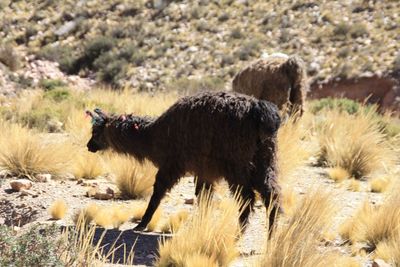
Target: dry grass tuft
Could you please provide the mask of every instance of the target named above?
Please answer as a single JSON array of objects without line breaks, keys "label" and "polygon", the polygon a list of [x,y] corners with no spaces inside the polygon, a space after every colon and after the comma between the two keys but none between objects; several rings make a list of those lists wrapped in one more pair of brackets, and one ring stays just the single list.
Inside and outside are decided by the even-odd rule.
[{"label": "dry grass tuft", "polygon": [[183,226],[181,227],[173,238],[165,241],[160,245],[159,252],[159,257],[155,265],[160,267],[165,266],[192,266],[193,261],[198,260],[199,263],[208,264],[203,266],[228,266],[238,255],[236,244],[239,231],[238,215],[239,205],[236,200],[233,205],[228,206],[224,209],[219,209],[217,203],[211,201],[210,193],[205,193],[193,214]]},{"label": "dry grass tuft", "polygon": [[[146,202],[136,202],[138,203],[133,203],[128,209],[128,213],[134,222],[135,221],[139,221],[143,216],[145,212],[148,205]],[[157,228],[160,222],[163,212],[161,207],[159,206],[158,208],[153,215],[153,216],[147,227],[148,232],[149,231],[155,231]]]},{"label": "dry grass tuft", "polygon": [[2,122],[0,125],[0,168],[8,171],[14,175],[20,177],[27,177],[34,180],[36,174],[47,173],[57,176],[68,172],[74,151],[73,147],[66,141],[50,141],[50,137],[45,137],[35,132],[16,124],[11,124]]},{"label": "dry grass tuft", "polygon": [[161,226],[161,232],[177,232],[185,221],[187,221],[188,217],[189,217],[189,213],[187,210],[183,209],[169,216],[168,220]]},{"label": "dry grass tuft", "polygon": [[374,253],[376,258],[379,258],[384,260],[392,264],[397,267],[400,262],[400,236],[398,236],[392,238],[388,240],[385,240],[379,243],[376,248],[375,253]]},{"label": "dry grass tuft", "polygon": [[381,177],[372,179],[369,183],[371,190],[371,192],[380,193],[385,192],[390,186],[392,182],[392,177],[388,176],[384,176],[386,177]]},{"label": "dry grass tuft", "polygon": [[284,212],[285,215],[290,217],[291,215],[292,217],[294,210],[295,212],[296,204],[298,201],[298,196],[296,192],[291,188],[290,187],[286,187],[282,192],[282,204]]},{"label": "dry grass tuft", "polygon": [[350,179],[348,184],[347,187],[349,190],[355,192],[359,192],[361,189],[361,182],[358,180],[354,179]]},{"label": "dry grass tuft", "polygon": [[145,198],[151,194],[157,170],[151,163],[147,161],[142,164],[140,164],[131,157],[123,155],[113,154],[109,154],[107,161],[109,165],[110,172],[115,175],[115,182],[124,197],[132,199],[141,198]]},{"label": "dry grass tuft", "polygon": [[331,200],[333,195],[331,194],[319,190],[308,193],[294,211],[292,216],[285,225],[279,225],[267,242],[263,256],[261,257],[256,266],[311,266],[325,266],[334,258],[334,254],[318,252],[317,248],[318,242],[322,237],[322,232],[326,232],[329,228],[336,210],[334,204]]},{"label": "dry grass tuft", "polygon": [[97,204],[93,203],[91,203],[84,208],[80,210],[74,215],[73,220],[76,226],[79,223],[83,223],[87,225],[94,220],[95,217],[100,208]]},{"label": "dry grass tuft", "polygon": [[322,123],[320,132],[318,136],[320,147],[320,162],[325,164],[330,167],[340,167],[346,170],[352,177],[359,178],[369,175],[377,170],[386,169],[394,163],[394,154],[387,142],[386,137],[377,121],[374,109],[367,110],[363,108],[358,112],[354,114],[341,113],[337,111],[333,111],[327,112],[325,120]]},{"label": "dry grass tuft", "polygon": [[103,160],[99,154],[91,153],[81,149],[76,156],[74,160],[73,169],[73,175],[78,179],[94,179],[99,176],[103,175],[106,172]]},{"label": "dry grass tuft", "polygon": [[371,251],[378,247],[381,242],[386,242],[400,236],[400,211],[397,207],[400,202],[400,186],[397,186],[390,194],[382,205],[375,207],[368,203],[365,203],[361,209],[356,213],[354,217],[345,222],[340,229],[340,233],[342,237],[349,240],[354,244],[357,242],[361,242],[366,243]]},{"label": "dry grass tuft", "polygon": [[51,205],[49,209],[49,213],[52,219],[57,220],[64,218],[67,210],[67,206],[65,201],[61,199],[57,200]]},{"label": "dry grass tuft", "polygon": [[330,179],[334,180],[336,182],[341,182],[349,178],[350,178],[350,174],[344,169],[340,167],[333,167],[335,168],[330,168],[328,171],[328,175]]}]

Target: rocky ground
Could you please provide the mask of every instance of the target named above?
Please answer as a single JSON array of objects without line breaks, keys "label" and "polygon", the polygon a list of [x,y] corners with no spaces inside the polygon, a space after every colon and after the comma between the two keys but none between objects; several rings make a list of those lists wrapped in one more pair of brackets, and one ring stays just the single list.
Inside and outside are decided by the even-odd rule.
[{"label": "rocky ground", "polygon": [[[118,199],[110,200],[97,200],[86,196],[89,189],[94,185],[99,185],[103,188],[117,189],[108,179],[88,180],[79,183],[75,180],[49,180],[45,182],[35,182],[28,192],[17,192],[11,189],[10,184],[13,178],[0,178],[0,221],[9,223],[19,221],[23,224],[21,230],[25,229],[34,223],[51,223],[48,207],[57,199],[64,199],[68,207],[67,215],[63,220],[56,222],[62,225],[71,225],[73,216],[78,210],[90,203],[96,203],[100,205],[109,205],[113,203],[131,203],[135,201]],[[349,191],[326,177],[326,171],[322,168],[307,165],[299,169],[295,175],[294,190],[301,195],[312,189],[320,188],[333,190],[337,205],[341,206],[334,219],[335,230],[344,220],[352,215],[366,199],[377,204],[382,200],[382,194],[370,193],[366,181],[362,181],[360,192]],[[156,232],[135,233],[131,230],[136,223],[131,222],[123,224],[119,229],[108,230],[103,242],[113,242],[117,236],[121,234],[118,244],[125,243],[128,247],[133,245],[136,239],[135,252],[135,266],[145,265],[150,266],[157,252],[157,246],[159,238],[169,238],[171,234],[163,234]],[[245,266],[253,261],[261,252],[264,241],[266,224],[264,207],[258,201],[254,213],[251,217],[249,226],[239,244],[241,256],[232,266]],[[185,204],[185,200],[192,198],[194,194],[193,177],[185,177],[173,189],[162,202],[164,217],[183,208],[189,210],[193,209],[191,204]],[[345,254],[349,254],[350,250],[340,245],[342,241],[338,238],[329,245],[334,247]],[[371,261],[365,258],[358,259],[366,266],[371,266]],[[104,231],[99,227],[97,237]]]}]

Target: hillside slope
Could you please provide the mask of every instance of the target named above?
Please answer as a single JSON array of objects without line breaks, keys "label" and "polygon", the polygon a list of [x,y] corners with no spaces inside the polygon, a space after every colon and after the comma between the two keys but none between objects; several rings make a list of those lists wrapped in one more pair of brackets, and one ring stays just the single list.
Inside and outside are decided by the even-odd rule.
[{"label": "hillside slope", "polygon": [[[91,77],[117,87],[128,86],[144,90],[153,90],[186,87],[195,90],[204,85],[219,87],[224,84],[228,87],[232,77],[239,69],[264,53],[282,52],[290,54],[295,53],[304,58],[308,66],[308,72],[313,80],[328,80],[334,77],[351,77],[389,72],[400,67],[400,2],[396,0],[374,1],[307,1],[222,0],[173,1],[83,0],[78,1],[68,0],[56,1],[48,0],[29,1],[0,1],[0,38],[2,46],[11,46],[20,56],[23,66],[27,59],[33,59],[25,55],[34,55],[38,58],[59,62],[61,68],[65,73]],[[199,79],[203,81],[194,84],[186,79]]]}]

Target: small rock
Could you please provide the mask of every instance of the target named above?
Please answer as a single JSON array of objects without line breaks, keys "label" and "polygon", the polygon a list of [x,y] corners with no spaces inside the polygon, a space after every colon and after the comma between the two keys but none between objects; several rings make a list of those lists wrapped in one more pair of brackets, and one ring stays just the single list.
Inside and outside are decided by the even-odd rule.
[{"label": "small rock", "polygon": [[60,36],[65,35],[72,31],[73,30],[77,27],[77,22],[75,21],[68,21],[59,28],[54,32],[56,36],[57,35]]},{"label": "small rock", "polygon": [[385,260],[380,259],[375,259],[373,263],[372,262],[372,267],[389,267],[392,266],[384,261]]},{"label": "small rock", "polygon": [[86,192],[86,196],[89,197],[94,197],[98,192],[98,188],[96,187],[92,187]]},{"label": "small rock", "polygon": [[23,189],[29,190],[32,186],[32,182],[30,180],[26,179],[20,179],[18,180],[14,180],[10,182],[10,185],[13,190],[18,192],[22,190]]},{"label": "small rock", "polygon": [[184,204],[186,204],[193,205],[194,203],[194,198],[188,198],[190,199],[185,199]]},{"label": "small rock", "polygon": [[149,254],[145,257],[149,259],[154,259],[155,257],[155,255],[151,254]]},{"label": "small rock", "polygon": [[35,176],[37,177],[35,177],[38,182],[47,182],[51,180],[52,176],[53,175],[46,173],[48,174],[39,174]]},{"label": "small rock", "polygon": [[20,197],[27,196],[38,197],[38,193],[34,191],[26,189],[21,189],[20,192]]}]

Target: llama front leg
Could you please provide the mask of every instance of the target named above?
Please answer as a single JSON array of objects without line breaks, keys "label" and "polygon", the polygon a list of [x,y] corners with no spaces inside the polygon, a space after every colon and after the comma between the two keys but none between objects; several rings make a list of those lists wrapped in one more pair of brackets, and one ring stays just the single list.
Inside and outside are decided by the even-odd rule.
[{"label": "llama front leg", "polygon": [[166,173],[159,170],[156,176],[156,180],[154,186],[152,195],[150,201],[143,217],[141,222],[133,229],[137,231],[142,231],[146,228],[152,217],[159,205],[166,192],[171,189],[178,179],[180,177],[177,175],[167,175]]}]

